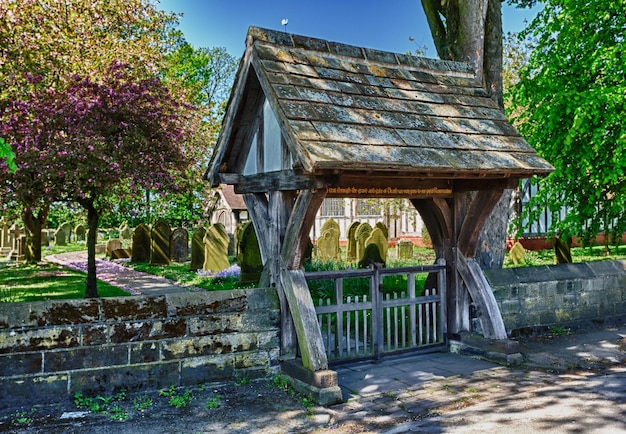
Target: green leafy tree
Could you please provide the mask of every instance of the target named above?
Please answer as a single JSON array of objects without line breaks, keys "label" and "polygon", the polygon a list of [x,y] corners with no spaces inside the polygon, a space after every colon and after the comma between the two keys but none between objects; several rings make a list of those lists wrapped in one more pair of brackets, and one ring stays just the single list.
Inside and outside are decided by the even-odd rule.
[{"label": "green leafy tree", "polygon": [[626,228],[626,128],[623,123],[626,104],[626,59],[626,17],[623,0],[547,0],[544,8],[523,34],[535,37],[537,45],[530,56],[528,64],[521,70],[519,83],[513,89],[512,99],[516,125],[538,152],[555,166],[556,171],[540,182],[539,194],[533,198],[527,217],[533,221],[534,214],[547,206],[550,211],[556,211],[566,206],[567,216],[550,229],[563,237],[578,236],[589,241],[601,230],[608,234],[621,235]]},{"label": "green leafy tree", "polygon": [[32,98],[8,106],[9,121],[2,126],[1,133],[13,140],[19,165],[12,183],[18,187],[17,192],[26,195],[35,189],[40,190],[46,203],[57,201],[77,202],[86,210],[89,231],[87,241],[88,261],[86,297],[97,297],[95,247],[100,215],[110,206],[111,193],[119,186],[129,187],[131,192],[152,189],[163,191],[178,188],[176,173],[185,171],[186,163],[181,148],[195,127],[187,122],[188,107],[175,99],[159,78],[136,80],[128,73],[125,65],[113,63],[102,80],[98,81],[76,76],[66,89],[33,93]]},{"label": "green leafy tree", "polygon": [[184,42],[167,56],[166,80],[174,81],[180,90],[196,108],[195,116],[199,118],[194,136],[185,146],[186,158],[192,162],[185,175],[185,188],[175,195],[160,195],[150,194],[150,211],[153,218],[165,218],[172,224],[183,226],[197,224],[210,217],[206,212],[206,200],[211,195],[207,183],[202,180],[211,154],[211,146],[216,142],[227,101],[239,62],[223,48],[195,48]]},{"label": "green leafy tree", "polygon": [[15,164],[14,159],[15,155],[10,146],[3,138],[0,138],[0,159],[4,159],[4,163],[6,167],[10,173],[14,173],[17,167]]},{"label": "green leafy tree", "polygon": [[[129,65],[128,73],[138,80],[149,79],[164,69],[166,52],[172,48],[178,40],[178,35],[174,30],[176,16],[160,11],[150,0],[112,0],[100,2],[89,0],[0,0],[0,124],[9,122],[9,107],[15,103],[32,101],[32,96],[51,90],[65,90],[77,75],[94,79],[102,78],[113,61]],[[32,252],[31,260],[41,261],[41,248],[38,242],[41,229],[46,225],[51,199],[46,189],[54,190],[52,175],[46,180],[43,176],[49,169],[44,156],[16,151],[18,167],[28,158],[40,162],[39,167],[30,164],[13,177],[0,170],[0,207],[15,214],[16,205],[20,207],[25,226],[31,234],[28,252]],[[29,170],[33,182],[30,188],[24,188]]]}]

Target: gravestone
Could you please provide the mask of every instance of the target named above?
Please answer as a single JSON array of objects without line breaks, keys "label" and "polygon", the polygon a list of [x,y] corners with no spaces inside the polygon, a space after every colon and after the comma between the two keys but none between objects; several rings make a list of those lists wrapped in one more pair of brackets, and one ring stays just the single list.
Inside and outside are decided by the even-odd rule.
[{"label": "gravestone", "polygon": [[554,247],[555,253],[555,263],[559,264],[572,263],[571,250],[571,240],[563,240],[560,236],[556,236],[553,240]]},{"label": "gravestone", "polygon": [[360,223],[357,221],[351,223],[348,229],[347,240],[347,261],[355,261],[357,258],[357,242],[355,236],[355,232]]},{"label": "gravestone", "polygon": [[69,222],[65,222],[60,225],[57,229],[55,233],[55,244],[59,246],[66,246],[70,241],[70,237],[72,230],[71,226]]},{"label": "gravestone", "polygon": [[133,235],[132,249],[132,253],[131,260],[134,262],[147,262],[150,258],[150,248],[151,242],[150,229],[146,225],[142,223],[135,228]]},{"label": "gravestone", "polygon": [[119,238],[122,240],[130,240],[132,237],[132,229],[129,227],[127,222],[123,222],[121,226],[120,226],[118,230],[119,232]]},{"label": "gravestone", "polygon": [[389,238],[389,234],[387,226],[382,222],[377,222],[375,226],[375,228],[379,228],[383,233],[384,237],[388,239]]},{"label": "gravestone", "polygon": [[192,237],[191,244],[191,257],[190,270],[195,271],[203,268],[204,260],[204,241],[203,241],[206,231],[204,227],[199,227],[194,233]]},{"label": "gravestone", "polygon": [[400,239],[397,244],[397,248],[398,258],[401,259],[411,259],[413,256],[413,245],[412,241],[403,239]]},{"label": "gravestone", "polygon": [[203,270],[215,273],[219,272],[229,267],[230,265],[228,258],[228,247],[229,239],[228,234],[224,226],[220,223],[216,223],[208,228],[203,240],[204,244],[204,257]]},{"label": "gravestone", "polygon": [[170,257],[170,248],[171,226],[164,220],[159,220],[153,225],[151,232],[150,257],[150,264],[159,265],[168,265],[170,262],[169,255]]},{"label": "gravestone", "polygon": [[113,251],[118,249],[122,249],[122,243],[120,239],[111,239],[107,241],[105,251],[105,255],[110,258],[112,257],[112,253]]},{"label": "gravestone", "polygon": [[340,234],[340,228],[338,223],[333,219],[331,218],[326,220],[321,229],[321,235],[317,242],[317,258],[324,260],[340,260],[340,254],[339,242]]},{"label": "gravestone", "polygon": [[358,268],[366,268],[375,263],[378,263],[383,265],[384,268],[385,262],[381,255],[377,244],[371,243],[366,246],[363,256],[358,263]]},{"label": "gravestone", "polygon": [[386,262],[388,247],[388,241],[383,231],[378,226],[374,228],[365,242],[366,250],[368,245],[373,244],[377,245],[380,255],[384,262]]},{"label": "gravestone", "polygon": [[22,230],[17,224],[13,224],[9,229],[8,233],[8,237],[11,250],[15,250],[17,247],[17,240],[22,234]]},{"label": "gravestone", "polygon": [[46,246],[46,247],[50,245],[50,243],[48,234],[48,230],[41,229],[41,246]]},{"label": "gravestone", "polygon": [[74,230],[75,239],[78,241],[85,241],[86,237],[86,234],[87,230],[85,225],[83,224],[77,224]]},{"label": "gravestone", "polygon": [[236,239],[234,235],[229,233],[229,237],[228,254],[229,257],[234,256],[236,256],[237,252],[237,243]]},{"label": "gravestone", "polygon": [[170,260],[177,262],[183,262],[187,261],[188,257],[189,244],[188,239],[188,231],[183,228],[177,228],[171,233],[170,244]]},{"label": "gravestone", "polygon": [[366,245],[366,241],[369,237],[372,231],[372,227],[367,222],[363,222],[357,227],[355,231],[356,247],[357,247],[356,251],[357,257],[359,260],[363,257],[365,250]]},{"label": "gravestone", "polygon": [[131,258],[132,253],[131,249],[127,248],[118,248],[120,249],[116,249],[111,252],[111,259],[120,259]]},{"label": "gravestone", "polygon": [[9,225],[6,219],[3,217],[0,221],[0,256],[3,257],[7,256],[11,250],[11,243],[9,237]]},{"label": "gravestone", "polygon": [[248,222],[243,225],[238,243],[238,253],[237,262],[241,270],[240,279],[242,283],[257,283],[260,279],[263,268],[262,258],[253,224]]},{"label": "gravestone", "polygon": [[340,260],[339,237],[339,231],[334,228],[330,227],[322,232],[320,237],[317,241],[317,257],[321,260]]},{"label": "gravestone", "polygon": [[515,265],[519,265],[523,263],[526,253],[526,251],[522,245],[518,240],[517,242],[515,242],[511,249],[509,253],[511,260]]}]

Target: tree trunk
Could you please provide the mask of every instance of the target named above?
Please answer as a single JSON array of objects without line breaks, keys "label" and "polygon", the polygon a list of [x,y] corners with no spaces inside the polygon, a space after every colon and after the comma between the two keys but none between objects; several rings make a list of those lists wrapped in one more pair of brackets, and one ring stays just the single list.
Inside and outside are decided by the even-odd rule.
[{"label": "tree trunk", "polygon": [[[425,12],[438,54],[441,59],[459,61],[470,63],[474,67],[478,79],[482,80],[491,97],[503,108],[502,87],[502,21],[500,0],[421,0]],[[507,189],[486,222],[480,237],[475,259],[482,268],[501,268],[504,261],[510,216],[510,202],[513,193]]]},{"label": "tree trunk", "polygon": [[46,224],[49,211],[49,206],[45,205],[40,208],[38,213],[36,216],[33,211],[24,209],[22,212],[22,219],[29,234],[27,234],[27,242],[25,254],[26,261],[31,262],[40,262],[42,258],[41,243],[41,229]]},{"label": "tree trunk", "polygon": [[95,298],[99,297],[97,289],[95,250],[98,230],[99,214],[93,203],[93,200],[86,200],[80,202],[83,207],[86,208],[88,215],[88,224],[87,247],[88,254],[87,269],[87,274],[85,298]]}]

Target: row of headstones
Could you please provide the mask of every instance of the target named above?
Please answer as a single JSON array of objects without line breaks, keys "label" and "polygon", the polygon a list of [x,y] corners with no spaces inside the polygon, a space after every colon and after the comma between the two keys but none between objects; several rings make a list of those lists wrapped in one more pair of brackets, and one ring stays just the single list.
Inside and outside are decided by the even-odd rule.
[{"label": "row of headstones", "polygon": [[[347,261],[358,261],[359,266],[367,266],[373,262],[385,264],[388,250],[388,228],[381,222],[377,223],[373,228],[368,222],[354,222],[348,227],[347,242]],[[320,236],[317,241],[317,258],[324,260],[341,260],[341,256],[339,244],[340,232],[340,228],[338,223],[334,219],[330,218],[322,226]]]},{"label": "row of headstones", "polygon": [[[113,258],[130,257],[133,262],[149,262],[153,264],[164,265],[174,262],[186,262],[189,258],[189,242],[188,231],[183,228],[172,229],[166,221],[161,220],[155,223],[151,230],[146,224],[140,224],[134,229],[132,237],[132,249],[122,249],[122,243],[120,239],[113,239],[108,241],[106,249],[107,255]],[[201,269],[208,272],[216,273],[226,269],[230,266],[229,257],[235,255],[235,241],[227,232],[224,226],[219,222],[207,228],[201,227],[195,230],[191,238],[191,253],[190,270],[195,271]],[[238,262],[244,274],[249,271],[256,275],[263,269],[256,237],[252,224],[246,224],[238,232]]]}]

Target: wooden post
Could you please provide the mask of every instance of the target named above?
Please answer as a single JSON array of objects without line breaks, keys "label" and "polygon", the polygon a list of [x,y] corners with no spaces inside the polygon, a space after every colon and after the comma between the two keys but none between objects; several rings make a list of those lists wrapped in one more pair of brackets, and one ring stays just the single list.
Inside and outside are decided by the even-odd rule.
[{"label": "wooden post", "polygon": [[291,314],[304,367],[312,370],[327,369],[327,360],[320,328],[316,316],[315,309],[301,265],[308,238],[308,234],[313,223],[317,212],[326,194],[326,190],[303,190],[298,193],[286,226],[279,256],[281,262],[280,279],[280,290],[284,292],[288,302],[289,310],[281,311],[281,316]]}]

